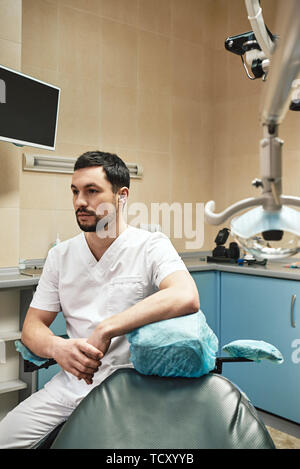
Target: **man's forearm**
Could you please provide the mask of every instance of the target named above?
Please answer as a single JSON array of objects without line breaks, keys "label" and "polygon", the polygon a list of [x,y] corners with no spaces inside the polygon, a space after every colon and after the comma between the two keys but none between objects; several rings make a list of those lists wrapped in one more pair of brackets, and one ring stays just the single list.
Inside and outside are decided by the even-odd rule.
[{"label": "man's forearm", "polygon": [[112,338],[113,337],[125,334],[132,330],[147,324],[191,313],[196,312],[198,309],[184,297],[184,295],[178,293],[178,289],[174,287],[166,290],[161,290],[148,297],[122,312],[106,319],[102,324]]},{"label": "man's forearm", "polygon": [[[120,313],[114,315],[102,321],[87,341],[106,353],[106,348],[105,343],[114,337],[120,336],[128,333],[136,328],[141,327],[147,324],[163,320],[196,312],[200,307],[198,295],[194,295],[189,292],[179,291],[178,287],[176,286],[161,290],[142,300],[136,304]],[[102,347],[102,340],[103,341],[104,351]]]},{"label": "man's forearm", "polygon": [[48,326],[48,321],[45,323],[29,310],[23,326],[22,335],[22,341],[32,352],[41,357],[46,358],[54,358],[62,369],[72,374],[79,379],[84,379],[88,385],[92,383],[94,374],[98,369],[100,365],[100,360],[103,355],[100,351],[87,342],[87,338],[69,339],[64,339],[54,335]]},{"label": "man's forearm", "polygon": [[46,325],[39,321],[31,321],[26,323],[25,323],[23,327],[21,341],[35,354],[41,357],[46,358],[53,358],[53,350],[55,341],[60,338],[55,336],[51,330]]}]

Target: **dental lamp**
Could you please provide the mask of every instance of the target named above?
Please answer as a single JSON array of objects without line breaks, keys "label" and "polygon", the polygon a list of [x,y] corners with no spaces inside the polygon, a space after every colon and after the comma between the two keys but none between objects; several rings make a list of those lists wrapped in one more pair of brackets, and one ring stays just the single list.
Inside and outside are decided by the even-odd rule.
[{"label": "dental lamp", "polygon": [[[290,109],[300,110],[300,97],[299,88],[300,80],[295,80],[300,70],[300,0],[292,0],[285,2],[285,14],[282,20],[284,22],[280,38],[273,36],[264,24],[259,0],[245,0],[246,7],[253,32],[231,38],[225,42],[225,47],[237,54],[241,55],[252,52],[251,60],[256,61],[256,65],[251,67],[253,73],[261,77],[266,81],[266,93],[260,118],[263,129],[263,137],[260,143],[260,161],[261,179],[255,179],[251,185],[261,189],[261,196],[244,199],[230,206],[222,212],[215,213],[215,201],[208,201],[205,207],[205,219],[209,224],[218,225],[237,213],[250,207],[256,207],[231,220],[231,235],[238,241],[239,245],[258,259],[281,259],[295,254],[300,251],[300,212],[289,207],[289,205],[300,207],[300,198],[282,195],[282,187],[281,183],[282,165],[281,161],[283,141],[278,137],[278,129],[290,105]],[[290,96],[292,92],[292,104]]]}]

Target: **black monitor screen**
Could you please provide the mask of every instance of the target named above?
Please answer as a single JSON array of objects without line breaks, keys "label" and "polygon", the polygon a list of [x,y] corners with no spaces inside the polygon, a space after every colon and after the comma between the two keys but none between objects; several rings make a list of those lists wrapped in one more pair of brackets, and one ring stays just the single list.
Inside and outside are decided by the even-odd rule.
[{"label": "black monitor screen", "polygon": [[0,66],[0,140],[11,141],[15,143],[51,149],[55,148],[56,130],[60,89],[56,87],[4,67]]}]

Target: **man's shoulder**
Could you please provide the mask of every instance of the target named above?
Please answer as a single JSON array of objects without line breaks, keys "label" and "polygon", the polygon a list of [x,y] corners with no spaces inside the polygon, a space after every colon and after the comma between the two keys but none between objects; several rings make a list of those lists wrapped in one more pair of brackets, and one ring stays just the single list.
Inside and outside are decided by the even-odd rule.
[{"label": "man's shoulder", "polygon": [[134,240],[142,242],[146,242],[149,240],[154,240],[163,238],[166,239],[167,237],[163,232],[157,231],[153,232],[146,229],[134,227],[134,226],[129,225],[128,227],[130,231],[130,238],[134,239]]},{"label": "man's shoulder", "polygon": [[150,251],[153,247],[162,245],[160,244],[165,242],[166,240],[170,242],[169,238],[163,233],[159,231],[152,232],[145,229],[139,228],[134,227],[129,225],[130,231],[129,235],[127,238],[127,245],[129,248],[134,247],[137,249],[141,249],[143,248]]}]

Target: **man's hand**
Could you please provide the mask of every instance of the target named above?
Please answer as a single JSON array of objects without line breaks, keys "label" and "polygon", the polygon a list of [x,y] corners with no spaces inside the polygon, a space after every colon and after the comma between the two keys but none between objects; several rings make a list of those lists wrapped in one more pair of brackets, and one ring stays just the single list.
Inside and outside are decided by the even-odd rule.
[{"label": "man's hand", "polygon": [[110,345],[111,341],[111,337],[107,330],[103,327],[103,323],[99,323],[101,324],[97,327],[95,329],[91,335],[87,340],[87,343],[90,344],[95,347],[103,353],[103,357],[105,355]]},{"label": "man's hand", "polygon": [[60,337],[55,337],[53,344],[53,351],[52,356],[63,369],[71,373],[79,379],[84,379],[87,384],[92,384],[94,374],[98,369],[101,364],[100,360],[104,355],[101,351],[91,344],[87,343],[87,338],[73,339],[64,339]]}]

